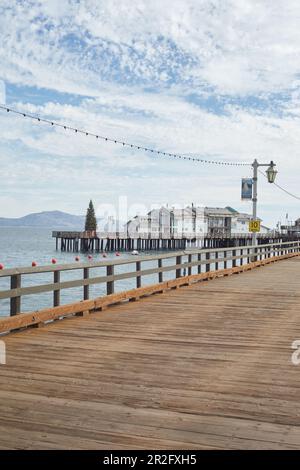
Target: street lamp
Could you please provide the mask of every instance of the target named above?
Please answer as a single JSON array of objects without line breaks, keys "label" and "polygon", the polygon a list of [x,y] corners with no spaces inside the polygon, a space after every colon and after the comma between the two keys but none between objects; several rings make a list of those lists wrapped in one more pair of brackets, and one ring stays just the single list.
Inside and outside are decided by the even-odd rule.
[{"label": "street lamp", "polygon": [[271,160],[269,168],[266,171],[267,176],[269,184],[270,183],[274,183],[275,181],[276,176],[277,172],[274,168],[275,164]]},{"label": "street lamp", "polygon": [[[257,219],[257,189],[258,171],[258,167],[269,167],[266,171],[267,178],[269,183],[274,183],[276,177],[277,171],[273,168],[277,165],[272,161],[269,163],[265,164],[257,163],[259,162],[255,159],[253,163],[252,162],[253,174],[253,195],[252,199],[253,205],[253,210],[252,219],[255,220]],[[253,231],[253,238],[252,236],[253,245],[257,245],[257,233]]]}]

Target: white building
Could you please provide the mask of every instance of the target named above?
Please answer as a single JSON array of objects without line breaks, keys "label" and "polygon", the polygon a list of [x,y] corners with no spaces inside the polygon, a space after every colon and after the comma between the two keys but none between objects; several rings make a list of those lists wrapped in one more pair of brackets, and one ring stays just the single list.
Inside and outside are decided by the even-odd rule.
[{"label": "white building", "polygon": [[204,211],[207,224],[207,231],[205,235],[214,237],[231,236],[231,222],[233,215],[231,211],[227,208],[219,208],[205,207]]},{"label": "white building", "polygon": [[204,208],[191,206],[189,206],[183,209],[172,209],[171,212],[172,228],[171,232],[173,235],[187,237],[195,237],[195,235],[200,236],[205,234],[207,230],[207,224],[205,221]]},{"label": "white building", "polygon": [[[246,213],[240,213],[237,211],[229,207],[226,208],[231,211],[232,211],[233,215],[232,219],[231,220],[231,234],[234,235],[242,235],[249,234],[249,223],[252,218],[252,216]],[[261,228],[260,233],[266,233],[271,232],[269,228],[261,224]],[[257,219],[261,221],[261,220],[262,219],[258,218]]]},{"label": "white building", "polygon": [[129,236],[139,235],[146,234],[150,233],[149,228],[149,217],[147,216],[143,216],[137,215],[132,219],[127,222],[125,226],[125,230]]},{"label": "white building", "polygon": [[[129,236],[147,237],[156,238],[160,237],[165,238],[175,237],[182,238],[199,238],[207,236],[217,237],[245,235],[249,234],[249,222],[251,218],[250,214],[241,213],[229,207],[222,208],[202,207],[196,207],[193,205],[181,209],[162,207],[158,209],[153,209],[146,216],[137,215],[125,224],[125,230]],[[261,233],[267,233],[269,229],[261,225]]]}]

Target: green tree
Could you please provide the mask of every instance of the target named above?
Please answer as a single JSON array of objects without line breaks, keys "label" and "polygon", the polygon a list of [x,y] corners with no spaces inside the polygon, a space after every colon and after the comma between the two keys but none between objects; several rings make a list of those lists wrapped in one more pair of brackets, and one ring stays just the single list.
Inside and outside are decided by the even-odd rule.
[{"label": "green tree", "polygon": [[85,224],[85,231],[96,231],[97,229],[97,222],[96,218],[95,211],[92,200],[90,200],[89,206],[87,210]]}]

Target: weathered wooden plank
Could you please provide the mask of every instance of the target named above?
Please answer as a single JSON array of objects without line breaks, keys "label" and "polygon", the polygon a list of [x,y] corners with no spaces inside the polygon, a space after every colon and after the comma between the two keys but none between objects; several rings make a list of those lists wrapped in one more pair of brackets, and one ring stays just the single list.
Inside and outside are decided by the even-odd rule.
[{"label": "weathered wooden plank", "polygon": [[[188,287],[170,291],[166,295],[145,297],[136,303],[119,304],[100,315],[92,315],[53,323],[41,330],[28,330],[5,337],[8,354],[8,364],[1,367],[0,382],[0,448],[43,449],[137,449],[298,449],[300,444],[299,368],[291,364],[291,341],[298,339],[300,296],[299,290],[300,258],[290,256],[279,263],[267,259],[262,263],[253,263],[248,271],[242,266],[230,269],[231,274],[246,271],[243,275],[217,278],[214,282],[192,282]],[[265,269],[252,269],[265,264]],[[187,282],[180,277],[177,282]]]}]

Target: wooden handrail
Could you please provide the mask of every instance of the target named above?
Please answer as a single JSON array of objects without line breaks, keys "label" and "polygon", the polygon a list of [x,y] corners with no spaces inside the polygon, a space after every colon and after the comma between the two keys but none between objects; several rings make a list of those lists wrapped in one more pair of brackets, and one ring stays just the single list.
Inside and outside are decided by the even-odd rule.
[{"label": "wooden handrail", "polygon": [[[53,307],[58,307],[60,303],[60,292],[66,289],[82,287],[84,301],[90,300],[89,286],[99,284],[106,284],[106,292],[108,296],[114,294],[115,288],[115,282],[128,279],[133,279],[137,288],[141,288],[143,277],[157,274],[159,283],[163,283],[163,273],[174,271],[174,279],[192,275],[192,268],[197,267],[197,273],[201,275],[203,265],[206,273],[214,271],[218,272],[221,264],[225,270],[230,262],[232,268],[237,267],[237,262],[242,266],[252,261],[263,260],[288,254],[300,252],[300,241],[289,241],[291,242],[273,243],[263,245],[208,249],[196,249],[149,256],[134,256],[128,259],[108,260],[98,262],[78,263],[59,265],[5,269],[0,271],[0,277],[10,277],[10,289],[0,290],[0,299],[10,299],[10,315],[13,316],[21,313],[21,302],[22,296],[53,292]],[[22,276],[53,272],[53,282],[26,287],[22,287]],[[82,278],[62,281],[60,277],[61,272],[74,270],[82,272]],[[127,272],[115,273],[115,267],[123,265],[135,265],[135,270]],[[99,276],[93,276],[92,271],[97,268],[103,268],[107,271]],[[142,263],[157,262],[156,266],[144,269]],[[163,260],[167,260],[176,259],[172,264],[163,264]],[[211,265],[215,265],[212,271]]]},{"label": "wooden handrail", "polygon": [[139,261],[139,262],[163,259],[173,258],[177,256],[183,256],[191,254],[196,255],[194,254],[230,252],[234,250],[261,248],[274,246],[281,247],[285,246],[298,245],[300,241],[290,241],[288,242],[276,243],[257,245],[255,246],[251,245],[225,248],[193,249],[177,251],[157,255],[141,256],[134,256],[130,258],[114,260],[108,260],[96,262],[94,261],[82,263],[76,262],[77,263],[54,265],[50,265],[31,267],[23,267],[4,269],[0,271],[0,277],[9,277],[15,274],[28,274],[43,273],[59,271],[68,271],[86,268],[99,268],[114,265],[133,264]]},{"label": "wooden handrail", "polygon": [[7,333],[27,327],[34,326],[41,326],[52,321],[75,315],[85,316],[90,313],[105,309],[108,306],[127,300],[136,300],[144,296],[164,292],[169,289],[177,288],[188,285],[192,283],[224,276],[229,276],[233,274],[237,274],[277,261],[300,255],[300,252],[294,252],[254,262],[241,266],[190,275],[144,287],[140,287],[115,294],[115,293],[93,299],[55,307],[8,317],[0,317],[0,334]]}]

